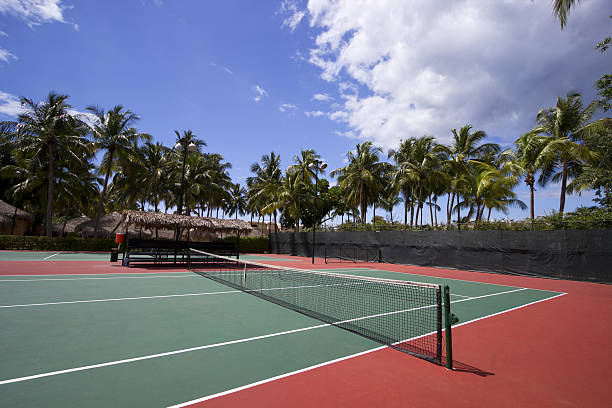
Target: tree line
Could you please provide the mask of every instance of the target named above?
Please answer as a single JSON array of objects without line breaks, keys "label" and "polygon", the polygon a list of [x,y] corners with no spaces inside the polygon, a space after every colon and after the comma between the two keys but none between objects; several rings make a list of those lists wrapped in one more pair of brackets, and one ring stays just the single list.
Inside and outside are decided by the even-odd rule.
[{"label": "tree line", "polygon": [[[337,217],[365,224],[368,207],[373,210],[372,222],[377,222],[376,209],[389,212],[392,224],[394,207],[403,205],[403,224],[407,226],[450,224],[455,217],[462,222],[489,220],[493,210],[505,213],[512,207],[528,208],[513,190],[523,181],[530,189],[530,219],[534,218],[535,186],[560,181],[559,214],[565,212],[565,195],[595,188],[600,204],[609,209],[612,205],[612,151],[610,140],[611,118],[591,120],[600,103],[595,101],[585,106],[580,94],[572,93],[558,99],[556,105],[541,110],[537,115],[535,127],[516,140],[513,147],[502,150],[499,144],[486,142],[486,133],[467,125],[451,130],[451,144],[438,144],[432,135],[401,140],[398,148],[386,153],[366,140],[347,153],[347,165],[331,171],[329,175],[337,179],[337,185],[330,187],[318,153],[306,148],[293,158],[292,164],[283,173],[280,158],[274,151],[253,164],[245,186],[233,182],[228,172],[231,166],[219,153],[203,152],[207,144],[190,130],[175,131],[176,145],[172,148],[153,141],[152,136],[136,129],[137,115],[119,105],[107,110],[97,106],[88,107],[89,116],[73,113],[67,96],[51,92],[46,100],[38,102],[25,98],[21,99],[23,111],[15,121],[0,122],[0,182],[5,200],[30,211],[42,220],[44,234],[51,236],[53,222],[83,215],[94,217],[96,231],[102,214],[129,209],[160,211],[162,202],[165,212],[177,206],[185,215],[237,217],[247,215],[265,217],[297,230]],[[94,158],[99,151],[102,160],[96,166]],[[446,219],[438,220],[437,213],[441,209]],[[314,211],[315,196],[319,199]]]}]

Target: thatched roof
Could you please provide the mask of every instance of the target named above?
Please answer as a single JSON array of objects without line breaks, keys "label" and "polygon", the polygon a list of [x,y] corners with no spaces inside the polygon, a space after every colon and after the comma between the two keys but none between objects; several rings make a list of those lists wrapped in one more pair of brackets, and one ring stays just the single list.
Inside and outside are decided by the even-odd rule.
[{"label": "thatched roof", "polygon": [[[114,212],[100,217],[98,228],[99,233],[103,236],[110,237],[114,237],[114,234],[118,232],[125,232],[125,226],[121,214]],[[89,237],[94,235],[95,223],[95,219],[90,219],[74,227],[75,230],[85,237]]]},{"label": "thatched roof", "polygon": [[153,212],[146,212],[130,210],[125,210],[122,215],[122,219],[130,225],[137,227],[174,229],[178,227],[182,229],[187,229],[216,232],[217,231],[225,231],[230,232],[238,230],[243,231],[251,231],[252,227],[248,222],[241,220],[188,216],[182,215]]},{"label": "thatched roof", "polygon": [[53,225],[53,232],[58,234],[62,232],[62,228],[64,228],[64,232],[67,233],[76,232],[78,226],[82,224],[91,220],[91,219],[85,216],[81,216],[67,220],[65,227],[63,221],[57,223]]},{"label": "thatched roof", "polygon": [[[1,200],[0,201],[0,223],[4,224],[12,222],[13,218],[15,214],[15,207],[12,205]],[[18,219],[30,221],[34,221],[34,216],[26,211],[21,209],[17,209],[17,214],[16,219]]]}]

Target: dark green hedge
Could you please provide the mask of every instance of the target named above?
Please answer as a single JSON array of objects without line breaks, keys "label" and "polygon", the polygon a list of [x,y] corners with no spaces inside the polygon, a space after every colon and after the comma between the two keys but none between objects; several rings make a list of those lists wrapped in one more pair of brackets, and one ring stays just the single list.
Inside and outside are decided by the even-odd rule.
[{"label": "dark green hedge", "polygon": [[[240,253],[269,253],[269,237],[249,237],[245,238],[241,237],[240,240]],[[236,243],[237,236],[223,238],[223,241],[227,242]]]},{"label": "dark green hedge", "polygon": [[36,236],[28,236],[0,235],[0,249],[5,250],[54,250],[77,251],[109,251],[116,246],[113,239],[103,238],[97,239],[89,238],[67,237],[57,237],[51,238]]}]

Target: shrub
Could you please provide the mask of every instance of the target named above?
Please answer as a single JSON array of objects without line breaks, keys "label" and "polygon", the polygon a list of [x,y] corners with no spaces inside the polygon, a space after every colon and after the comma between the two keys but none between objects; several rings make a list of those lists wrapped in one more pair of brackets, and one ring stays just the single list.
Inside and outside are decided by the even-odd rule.
[{"label": "shrub", "polygon": [[0,237],[0,249],[7,250],[32,250],[73,251],[109,251],[116,246],[113,239],[103,238],[98,239],[90,238],[68,237],[55,237],[51,238],[36,236],[24,236],[6,235]]}]

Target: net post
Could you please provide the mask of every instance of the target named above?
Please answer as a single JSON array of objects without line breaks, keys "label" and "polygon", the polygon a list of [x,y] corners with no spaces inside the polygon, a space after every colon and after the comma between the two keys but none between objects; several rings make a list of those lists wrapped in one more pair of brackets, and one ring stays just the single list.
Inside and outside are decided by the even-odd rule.
[{"label": "net post", "polygon": [[443,289],[439,286],[436,291],[436,303],[437,307],[436,320],[436,329],[437,333],[436,340],[436,360],[439,365],[442,365],[442,324],[443,320],[442,316],[443,314],[442,310],[443,306],[442,299],[442,293]]},{"label": "net post", "polygon": [[446,355],[446,368],[453,370],[452,340],[452,335],[451,328],[452,322],[451,317],[452,319],[450,304],[450,293],[449,286],[445,284],[444,289],[444,317],[445,323]]}]

